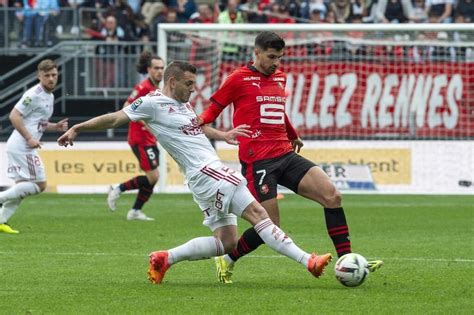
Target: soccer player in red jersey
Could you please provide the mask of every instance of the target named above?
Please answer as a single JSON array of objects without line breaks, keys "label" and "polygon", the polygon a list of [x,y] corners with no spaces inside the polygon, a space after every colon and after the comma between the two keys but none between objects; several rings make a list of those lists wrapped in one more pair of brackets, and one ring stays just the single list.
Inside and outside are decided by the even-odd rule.
[{"label": "soccer player in red jersey", "polygon": [[[252,133],[251,138],[239,138],[239,157],[242,167],[242,172],[248,182],[248,187],[254,196],[265,208],[274,222],[279,226],[280,220],[277,198],[277,185],[279,184],[306,198],[316,201],[324,207],[325,218],[328,233],[332,240],[339,257],[352,251],[349,236],[349,231],[341,201],[341,195],[325,172],[311,161],[297,154],[303,145],[285,112],[286,94],[285,95],[286,75],[278,69],[284,54],[285,42],[280,36],[272,32],[262,32],[255,38],[255,61],[234,71],[211,97],[211,104],[200,116],[201,124],[208,124],[214,121],[226,106],[232,103],[234,107],[233,122],[234,126],[245,124],[250,126]],[[241,257],[256,249],[263,242],[253,229],[249,229],[244,232],[232,253],[216,259],[219,282],[230,283],[234,263]],[[382,266],[382,261],[374,261],[369,263],[372,271]]]},{"label": "soccer player in red jersey", "polygon": [[[159,152],[156,139],[143,122],[129,122],[128,142],[134,154],[137,158],[141,169],[145,172],[145,176],[137,176],[126,181],[114,187],[110,185],[108,196],[108,202],[109,208],[114,212],[116,208],[116,202],[122,192],[129,190],[133,190],[138,189],[138,194],[132,209],[127,214],[127,220],[140,220],[151,221],[155,219],[149,217],[141,210],[144,204],[148,201],[159,178],[158,165],[159,167]],[[140,97],[145,96],[149,93],[158,89],[164,72],[164,62],[160,57],[154,56],[149,52],[145,51],[141,55],[137,65],[137,71],[142,74],[147,74],[147,78],[134,87],[132,92],[123,107],[128,106]]]}]

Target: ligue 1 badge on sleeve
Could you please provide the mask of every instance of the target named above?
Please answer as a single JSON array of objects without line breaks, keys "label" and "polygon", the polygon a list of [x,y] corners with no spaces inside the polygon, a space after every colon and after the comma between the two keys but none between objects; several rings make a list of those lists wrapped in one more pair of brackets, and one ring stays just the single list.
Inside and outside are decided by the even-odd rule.
[{"label": "ligue 1 badge on sleeve", "polygon": [[138,107],[138,106],[142,104],[142,102],[143,102],[141,98],[140,98],[136,100],[131,104],[131,108],[134,112]]},{"label": "ligue 1 badge on sleeve", "polygon": [[28,96],[27,95],[23,101],[23,105],[27,106],[31,104],[32,101],[31,97]]}]

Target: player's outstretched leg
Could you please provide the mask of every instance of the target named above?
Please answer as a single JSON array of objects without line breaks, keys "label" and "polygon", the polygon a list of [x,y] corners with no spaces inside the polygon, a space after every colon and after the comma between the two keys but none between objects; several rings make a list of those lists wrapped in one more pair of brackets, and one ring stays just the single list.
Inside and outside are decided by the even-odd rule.
[{"label": "player's outstretched leg", "polygon": [[245,219],[253,225],[255,230],[264,242],[275,251],[297,262],[302,264],[316,277],[320,277],[323,273],[325,268],[332,258],[330,253],[318,256],[314,253],[310,254],[304,251],[295,244],[292,239],[271,220],[263,207],[257,201],[252,201],[241,214],[241,217]]},{"label": "player's outstretched leg", "polygon": [[[152,283],[159,284],[161,283],[167,271],[172,265],[185,260],[191,261],[204,259],[221,255],[224,253],[224,246],[219,238],[212,236],[208,237],[201,237],[195,238],[181,245],[171,249],[153,252],[150,255],[150,260],[148,272],[148,278]],[[230,228],[236,228],[234,225]]]}]

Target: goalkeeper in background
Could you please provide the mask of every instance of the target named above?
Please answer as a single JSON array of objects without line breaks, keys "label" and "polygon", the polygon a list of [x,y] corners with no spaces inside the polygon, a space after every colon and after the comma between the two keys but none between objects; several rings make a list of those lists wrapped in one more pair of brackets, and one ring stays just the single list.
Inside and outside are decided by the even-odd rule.
[{"label": "goalkeeper in background", "polygon": [[[107,200],[109,208],[114,212],[116,209],[116,203],[122,192],[129,190],[134,190],[138,189],[138,194],[132,209],[127,212],[127,220],[136,220],[153,221],[154,219],[146,215],[142,210],[143,205],[148,201],[153,192],[153,189],[159,178],[158,165],[159,167],[159,152],[155,136],[149,131],[147,126],[142,121],[134,122],[129,122],[128,142],[134,154],[138,160],[141,169],[145,172],[145,176],[137,176],[126,181],[116,186],[110,186]],[[163,76],[164,68],[164,62],[159,56],[153,56],[149,51],[144,51],[141,55],[136,67],[139,74],[147,74],[146,78],[134,87],[132,92],[124,104],[124,108],[140,97],[144,96],[158,89]]]},{"label": "goalkeeper in background", "polygon": [[[239,139],[239,157],[242,167],[242,173],[248,182],[248,187],[254,196],[264,207],[275,224],[281,225],[277,200],[277,184],[281,185],[304,197],[317,202],[324,207],[327,230],[339,257],[352,251],[348,226],[342,205],[341,194],[324,171],[311,161],[297,154],[303,145],[285,112],[286,97],[285,93],[286,81],[286,74],[278,70],[285,51],[285,41],[274,32],[262,32],[255,38],[255,61],[235,70],[211,97],[211,104],[200,116],[200,124],[211,124],[228,104],[233,103],[234,108],[233,121],[234,126],[245,124],[250,125],[251,137]],[[230,283],[234,265],[239,258],[253,251],[264,242],[252,227],[242,234],[236,248],[229,254],[215,258],[219,282]],[[374,271],[382,265],[383,261],[370,261],[369,270]]]}]

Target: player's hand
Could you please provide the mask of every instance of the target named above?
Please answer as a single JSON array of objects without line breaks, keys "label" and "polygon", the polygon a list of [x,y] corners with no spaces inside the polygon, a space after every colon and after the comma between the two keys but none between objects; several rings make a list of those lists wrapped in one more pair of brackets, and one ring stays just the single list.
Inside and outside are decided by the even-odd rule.
[{"label": "player's hand", "polygon": [[67,147],[68,145],[73,146],[73,142],[79,133],[73,128],[71,128],[61,136],[59,137],[57,141],[60,146],[62,146]]},{"label": "player's hand", "polygon": [[297,153],[299,153],[301,149],[304,145],[301,139],[300,138],[296,138],[298,139],[291,140],[291,144],[293,148],[293,150]]},{"label": "player's hand", "polygon": [[34,138],[29,138],[27,141],[27,143],[28,147],[33,148],[41,149],[42,145],[43,145],[40,141]]},{"label": "player's hand", "polygon": [[224,133],[224,139],[228,144],[237,145],[239,144],[239,141],[235,138],[239,137],[242,137],[249,138],[252,133],[253,132],[249,129],[251,125],[247,125],[243,124],[245,125],[240,125],[235,128]]},{"label": "player's hand", "polygon": [[68,118],[64,118],[66,119],[60,120],[60,121],[56,123],[56,130],[62,132],[64,132],[68,130]]}]

